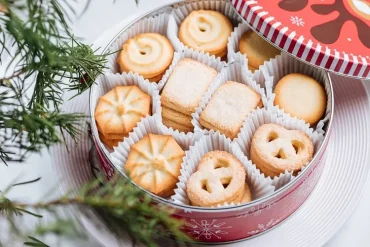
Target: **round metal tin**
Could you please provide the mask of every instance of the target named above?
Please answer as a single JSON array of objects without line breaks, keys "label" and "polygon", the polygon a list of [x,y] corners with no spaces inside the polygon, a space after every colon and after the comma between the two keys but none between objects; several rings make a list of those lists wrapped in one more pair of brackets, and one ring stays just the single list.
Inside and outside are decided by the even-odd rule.
[{"label": "round metal tin", "polygon": [[[185,220],[185,225],[181,228],[195,241],[213,243],[220,243],[233,242],[259,235],[281,223],[298,209],[308,197],[314,188],[321,174],[324,162],[326,148],[328,144],[331,129],[331,125],[334,112],[334,101],[333,94],[331,94],[332,107],[329,121],[326,127],[326,136],[321,146],[312,160],[302,172],[298,174],[296,178],[276,191],[272,194],[258,199],[246,204],[223,208],[206,208],[191,206],[185,206],[176,204],[170,201],[143,190],[152,196],[154,202],[174,208],[175,210],[174,216]],[[91,132],[98,154],[102,170],[108,179],[112,177],[116,171],[126,177],[123,172],[115,169],[105,148],[101,147],[98,140],[99,136],[96,124],[92,120],[91,127]],[[138,20],[155,15],[184,2],[185,1],[176,1],[175,3],[156,9],[144,15],[132,22],[119,32],[107,46],[106,49],[114,42],[114,40],[134,24]],[[333,91],[329,74],[328,75],[330,84],[330,91]],[[90,108],[90,113],[92,117],[95,109]],[[92,97],[90,97],[90,107],[92,103]],[[93,85],[91,90],[95,90]]]}]

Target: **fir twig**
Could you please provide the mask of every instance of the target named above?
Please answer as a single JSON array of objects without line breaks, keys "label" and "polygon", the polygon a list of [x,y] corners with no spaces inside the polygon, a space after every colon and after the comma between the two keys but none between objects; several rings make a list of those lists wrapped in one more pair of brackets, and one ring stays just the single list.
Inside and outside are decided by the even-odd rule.
[{"label": "fir twig", "polygon": [[[54,144],[63,142],[65,136],[60,136],[57,130],[76,139],[79,130],[76,124],[85,116],[81,114],[67,114],[58,112],[63,100],[64,91],[75,91],[77,95],[89,88],[95,80],[97,76],[103,72],[107,54],[97,55],[97,51],[78,41],[72,36],[68,26],[68,19],[71,19],[57,0],[27,0],[23,1],[5,0],[0,0],[0,4],[5,10],[0,12],[0,59],[6,69],[5,74],[0,79],[0,159],[4,162],[11,160],[22,161],[27,153],[40,151],[42,147],[48,147]],[[32,89],[31,96],[28,100],[25,96]],[[73,8],[66,0],[65,4],[69,9]],[[22,18],[18,14],[22,12]]]},{"label": "fir twig", "polygon": [[[9,200],[4,194],[0,194],[0,215],[6,215],[13,222],[13,217],[21,215],[24,213],[34,216],[39,216],[35,211],[45,211],[53,212],[55,208],[71,205],[91,207],[100,211],[111,226],[118,226],[123,229],[127,230],[129,234],[135,238],[135,240],[148,246],[156,246],[155,241],[161,238],[173,237],[180,241],[187,240],[187,237],[180,229],[183,222],[172,217],[173,210],[162,206],[153,206],[151,198],[148,195],[132,185],[129,181],[121,178],[116,178],[100,186],[99,179],[88,184],[77,193],[76,196],[65,196],[58,199],[46,202],[30,203],[22,203]],[[53,224],[48,227],[39,227],[43,235],[47,232],[58,233],[67,233],[66,225],[69,228],[69,223],[65,222],[62,224]]]}]

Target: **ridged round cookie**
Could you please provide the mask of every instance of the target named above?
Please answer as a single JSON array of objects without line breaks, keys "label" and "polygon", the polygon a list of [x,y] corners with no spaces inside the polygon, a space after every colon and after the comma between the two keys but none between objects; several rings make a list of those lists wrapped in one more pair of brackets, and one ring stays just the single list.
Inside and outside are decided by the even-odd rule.
[{"label": "ridged round cookie", "polygon": [[313,144],[308,135],[301,131],[297,130],[288,130],[281,126],[276,124],[264,124],[258,128],[253,137],[251,145],[250,156],[253,163],[267,176],[273,177],[285,172],[286,171],[290,171],[297,172],[311,160],[313,156],[314,148]]},{"label": "ridged round cookie", "polygon": [[244,168],[240,161],[231,154],[224,151],[211,151],[204,155],[201,159],[198,166],[197,171],[190,176],[187,182],[187,194],[192,205],[197,206],[208,207],[217,206],[218,204],[229,203],[242,200],[244,192],[246,174]]},{"label": "ridged round cookie", "polygon": [[274,90],[276,96],[274,102],[275,105],[277,105],[292,116],[303,120],[311,125],[316,124],[321,119],[324,114],[326,109],[327,99],[325,90],[321,84],[314,79],[304,74],[293,73],[285,76],[278,82]]},{"label": "ridged round cookie", "polygon": [[257,34],[257,33],[252,30],[249,30],[242,36],[239,42],[239,49],[242,54],[246,54],[248,58],[249,69],[253,70],[253,71],[258,69],[260,65],[263,65],[265,61],[267,61],[281,53],[278,49],[271,45]]},{"label": "ridged round cookie", "polygon": [[172,195],[178,181],[178,177],[180,174],[182,159],[185,153],[172,136],[168,135],[160,135],[148,134],[135,144],[131,146],[129,155],[126,163],[124,167],[132,180],[133,181],[144,189],[163,197],[167,197]]},{"label": "ridged round cookie", "polygon": [[202,51],[207,52],[211,55],[215,55],[221,57],[227,54],[227,46],[228,38],[231,34],[233,28],[231,23],[226,16],[216,11],[208,10],[199,10],[197,11],[192,11],[185,19],[180,25],[179,34],[179,38],[182,43],[191,48]]},{"label": "ridged round cookie", "polygon": [[135,85],[133,86],[117,86],[106,94],[99,98],[95,111],[95,118],[99,130],[107,139],[110,135],[114,140],[116,136],[121,136],[131,131],[143,117],[150,113],[150,107],[151,97],[145,93],[138,87]]},{"label": "ridged round cookie", "polygon": [[159,81],[164,73],[170,65],[172,61],[174,53],[174,50],[169,40],[163,35],[156,33],[142,33],[126,41],[126,43],[122,45],[122,50],[119,54],[117,61],[121,72],[135,72],[152,81]]}]

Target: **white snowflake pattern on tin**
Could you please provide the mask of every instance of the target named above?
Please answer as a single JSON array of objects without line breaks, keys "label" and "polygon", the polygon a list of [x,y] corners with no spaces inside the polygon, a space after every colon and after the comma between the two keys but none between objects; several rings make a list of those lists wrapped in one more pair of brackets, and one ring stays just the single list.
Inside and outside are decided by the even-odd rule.
[{"label": "white snowflake pattern on tin", "polygon": [[305,23],[302,18],[300,18],[297,16],[291,16],[290,21],[291,19],[292,24],[299,26],[297,27],[301,26],[304,26]]},{"label": "white snowflake pattern on tin", "polygon": [[260,215],[262,212],[262,210],[267,210],[271,209],[271,208],[275,203],[274,201],[270,201],[270,202],[257,205],[257,207],[252,207],[249,211],[237,216],[237,218],[245,218],[251,215],[256,216]]},{"label": "white snowflake pattern on tin", "polygon": [[214,219],[209,222],[206,220],[202,220],[198,222],[194,219],[190,219],[191,222],[185,222],[185,226],[182,226],[181,229],[185,230],[189,235],[194,236],[195,236],[196,239],[200,239],[203,235],[206,239],[211,239],[212,235],[218,239],[222,238],[218,235],[223,235],[228,234],[228,232],[224,230],[232,228],[232,226],[225,226],[226,222],[215,223],[218,221]]},{"label": "white snowflake pattern on tin", "polygon": [[280,222],[282,218],[279,218],[275,220],[274,219],[270,219],[266,224],[258,224],[258,229],[248,232],[249,235],[253,235],[258,233],[263,232],[279,223]]},{"label": "white snowflake pattern on tin", "polygon": [[302,203],[303,198],[305,199],[310,193],[313,188],[313,182],[311,181],[309,182],[307,181],[308,177],[306,177],[298,189],[292,194],[291,199],[293,199],[295,203]]}]

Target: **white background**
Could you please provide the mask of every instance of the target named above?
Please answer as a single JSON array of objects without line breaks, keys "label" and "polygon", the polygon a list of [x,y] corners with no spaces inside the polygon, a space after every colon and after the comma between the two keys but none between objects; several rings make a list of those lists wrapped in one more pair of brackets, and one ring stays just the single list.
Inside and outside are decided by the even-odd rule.
[{"label": "white background", "polygon": [[[81,17],[74,21],[73,25],[73,29],[76,35],[81,38],[87,43],[92,43],[107,30],[116,24],[132,15],[137,15],[171,1],[165,0],[140,0],[138,8],[133,0],[117,0],[113,4],[114,0],[92,0],[88,9]],[[11,194],[12,198],[25,201],[36,201],[44,198],[45,194],[50,190],[55,191],[51,197],[56,197],[59,195],[54,175],[50,163],[50,159],[47,149],[40,155],[32,155],[24,164],[10,164],[8,168],[0,163],[0,190],[3,189],[17,177],[17,181],[31,179],[41,176],[42,180],[35,184],[14,189]],[[360,202],[347,222],[325,246],[330,247],[359,246],[357,247],[369,246],[370,238],[370,184],[368,183]],[[94,247],[100,246],[91,239],[84,240],[58,239],[52,237],[47,239],[50,246],[59,246],[78,247],[89,246]],[[2,226],[0,220],[0,239],[4,239],[7,235]],[[10,246],[22,246],[19,241],[19,244],[13,242]],[[368,93],[370,89],[370,83],[367,84]]]}]

